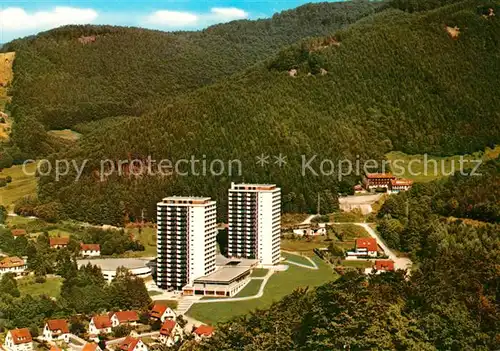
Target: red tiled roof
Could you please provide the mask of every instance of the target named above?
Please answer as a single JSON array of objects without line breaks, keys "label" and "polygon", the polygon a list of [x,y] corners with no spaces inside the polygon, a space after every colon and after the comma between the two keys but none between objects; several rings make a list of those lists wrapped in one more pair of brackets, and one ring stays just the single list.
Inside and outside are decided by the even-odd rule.
[{"label": "red tiled roof", "polygon": [[18,257],[6,257],[0,261],[0,268],[10,268],[21,267],[25,265],[25,261]]},{"label": "red tiled roof", "polygon": [[202,325],[200,326],[193,332],[200,336],[210,336],[213,334],[214,330],[214,328],[210,326],[206,325]]},{"label": "red tiled roof", "polygon": [[124,351],[133,351],[135,347],[136,347],[140,340],[140,339],[129,336],[127,336],[124,341],[120,344],[119,348]]},{"label": "red tiled roof", "polygon": [[150,316],[154,318],[161,318],[167,309],[167,306],[161,305],[156,303],[151,311]]},{"label": "red tiled roof", "polygon": [[402,186],[409,186],[413,185],[413,181],[408,179],[394,179],[396,180],[391,180],[391,185]]},{"label": "red tiled roof", "polygon": [[391,173],[367,173],[366,176],[369,179],[395,179],[395,175],[394,177]]},{"label": "red tiled roof", "polygon": [[15,329],[10,331],[11,334],[13,339],[13,343],[16,345],[28,343],[32,342],[32,336],[28,328],[23,328],[21,329]]},{"label": "red tiled roof", "polygon": [[166,320],[163,324],[160,331],[160,334],[166,336],[170,336],[172,332],[176,325],[176,322],[172,320]]},{"label": "red tiled roof", "polygon": [[57,246],[65,246],[69,244],[69,237],[62,237],[58,238],[51,238],[49,239],[51,248],[52,247]]},{"label": "red tiled roof", "polygon": [[58,319],[60,320],[51,320],[47,321],[47,324],[50,331],[55,332],[59,331],[64,334],[68,334],[69,333],[69,329],[68,324],[66,320],[62,320]]},{"label": "red tiled roof", "polygon": [[12,235],[15,236],[23,236],[27,234],[27,231],[24,229],[12,229],[11,232]]},{"label": "red tiled roof", "polygon": [[96,351],[98,349],[98,345],[94,343],[88,343],[83,347],[82,351]]},{"label": "red tiled roof", "polygon": [[377,243],[375,238],[360,238],[356,239],[356,248],[364,248],[368,250],[369,251],[378,251],[378,248]]},{"label": "red tiled roof", "polygon": [[390,260],[376,260],[375,262],[375,266],[376,270],[394,271],[394,261]]},{"label": "red tiled roof", "polygon": [[100,251],[100,245],[98,244],[86,244],[80,243],[81,251]]},{"label": "red tiled roof", "polygon": [[52,345],[50,349],[50,351],[62,351],[62,349],[61,349],[56,345]]},{"label": "red tiled roof", "polygon": [[98,329],[103,329],[112,327],[112,324],[109,316],[107,315],[102,315],[98,316],[94,316],[93,319],[95,326]]},{"label": "red tiled roof", "polygon": [[139,320],[139,316],[137,312],[135,311],[119,311],[121,312],[116,312],[111,314],[111,316],[115,315],[120,323],[133,322],[137,321]]}]

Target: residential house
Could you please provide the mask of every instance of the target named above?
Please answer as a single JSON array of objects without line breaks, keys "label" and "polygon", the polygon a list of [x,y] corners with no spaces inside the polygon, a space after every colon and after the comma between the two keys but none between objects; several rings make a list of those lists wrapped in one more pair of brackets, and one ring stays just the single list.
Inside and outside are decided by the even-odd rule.
[{"label": "residential house", "polygon": [[395,269],[394,261],[390,260],[377,260],[376,259],[374,268],[378,271],[394,271]]},{"label": "residential house", "polygon": [[182,329],[176,321],[172,320],[166,320],[163,324],[160,330],[160,334],[159,339],[161,343],[169,347],[170,347],[177,343],[182,337]]},{"label": "residential house", "polygon": [[116,327],[122,324],[136,325],[139,320],[139,316],[137,312],[135,311],[121,311],[119,312],[114,312],[110,313],[110,318],[112,325],[112,327]]},{"label": "residential house", "polygon": [[377,257],[378,251],[378,246],[375,238],[357,238],[356,241],[355,251],[348,251],[347,254],[349,256],[373,257]]},{"label": "residential house", "polygon": [[18,257],[4,257],[0,262],[0,275],[3,274],[8,273],[12,273],[16,275],[20,275],[24,274],[27,268],[27,266],[24,260]]},{"label": "residential house", "polygon": [[61,340],[67,343],[69,342],[69,337],[70,333],[68,324],[66,320],[57,319],[59,320],[49,320],[45,325],[42,335],[42,339],[48,342],[51,342],[57,340]]},{"label": "residential house", "polygon": [[376,260],[374,266],[370,268],[366,268],[365,270],[365,274],[379,274],[383,272],[394,271],[395,269],[394,261],[390,260]]},{"label": "residential house", "polygon": [[7,333],[3,347],[8,351],[33,351],[33,338],[28,328],[24,328],[22,329],[17,329],[11,330]]},{"label": "residential house", "polygon": [[101,255],[100,246],[99,244],[85,244],[81,243],[80,248],[80,255],[84,257],[98,257]]},{"label": "residential house", "polygon": [[131,336],[127,336],[123,342],[119,345],[119,349],[123,351],[148,351],[147,347],[140,338],[136,338]]},{"label": "residential house", "polygon": [[363,183],[366,190],[371,191],[382,188],[385,188],[388,192],[390,189],[391,181],[397,178],[390,173],[369,173],[364,176]]},{"label": "residential house", "polygon": [[51,238],[49,239],[50,247],[53,249],[58,249],[67,247],[69,243],[70,239],[69,237],[61,237],[57,238]]},{"label": "residential house", "polygon": [[396,180],[391,180],[391,187],[390,189],[391,193],[398,193],[402,191],[407,191],[411,189],[413,184],[413,181],[408,179],[394,179]]},{"label": "residential house", "polygon": [[150,318],[159,320],[163,323],[167,320],[176,320],[176,315],[174,311],[169,307],[164,305],[157,304],[156,303],[150,313]]},{"label": "residential house", "polygon": [[209,338],[213,335],[214,331],[214,328],[210,326],[206,325],[202,325],[200,326],[194,330],[194,336],[196,341],[201,341],[202,339]]},{"label": "residential house", "polygon": [[24,229],[12,229],[11,232],[12,235],[15,239],[22,236],[26,236],[27,235],[27,231]]},{"label": "residential house", "polygon": [[91,318],[89,325],[88,331],[92,338],[95,339],[100,334],[108,334],[112,332],[112,323],[110,317],[107,315],[98,315],[100,316],[95,316]]},{"label": "residential house", "polygon": [[63,349],[62,349],[58,346],[54,344],[54,345],[51,346],[50,351],[63,351]]},{"label": "residential house", "polygon": [[102,349],[95,343],[86,343],[82,350],[83,351],[102,351]]}]

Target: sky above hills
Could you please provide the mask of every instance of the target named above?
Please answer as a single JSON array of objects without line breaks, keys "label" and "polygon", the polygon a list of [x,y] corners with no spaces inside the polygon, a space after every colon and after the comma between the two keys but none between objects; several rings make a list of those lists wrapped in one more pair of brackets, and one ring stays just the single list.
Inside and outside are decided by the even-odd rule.
[{"label": "sky above hills", "polygon": [[243,19],[252,19],[269,17],[274,13],[287,9],[293,8],[309,2],[318,2],[313,0],[188,0],[2,0],[0,6],[0,43],[5,43],[15,38],[29,35],[63,25],[72,24],[105,24],[135,26],[169,31],[176,30],[188,30],[201,29],[214,24]]}]

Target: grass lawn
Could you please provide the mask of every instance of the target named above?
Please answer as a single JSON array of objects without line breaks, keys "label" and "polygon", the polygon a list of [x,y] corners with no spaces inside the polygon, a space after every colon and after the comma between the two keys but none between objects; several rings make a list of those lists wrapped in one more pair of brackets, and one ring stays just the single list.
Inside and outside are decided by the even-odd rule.
[{"label": "grass lawn", "polygon": [[309,266],[311,266],[311,262],[305,258],[305,257],[288,253],[284,252],[282,252],[282,256],[286,258],[288,260],[297,263]]},{"label": "grass lawn", "polygon": [[26,295],[47,295],[51,297],[57,298],[60,294],[60,290],[62,283],[62,278],[47,278],[45,282],[40,284],[35,282],[33,277],[26,277],[18,280],[17,282],[19,290],[23,296]]},{"label": "grass lawn", "polygon": [[162,294],[162,292],[156,291],[152,290],[154,291],[148,291],[149,296],[152,296],[150,297],[160,295]]},{"label": "grass lawn", "polygon": [[342,263],[342,265],[346,267],[361,268],[369,268],[373,266],[373,262],[364,260],[343,260]]},{"label": "grass lawn", "polygon": [[[425,172],[424,161],[424,155],[410,155],[400,152],[392,152],[387,154],[385,158],[393,164],[398,159],[397,167],[392,167],[394,174],[396,170],[397,172],[400,165],[403,169],[403,174],[396,174],[398,177],[411,179],[417,182],[427,182],[445,177],[447,175],[453,170],[453,164],[455,171],[459,170],[460,164],[459,165],[460,155],[447,157],[427,156],[428,163],[427,172]],[[481,160],[486,161],[497,158],[500,154],[500,145],[492,149],[487,147],[485,151],[477,152],[471,155],[464,155],[463,158],[465,160],[464,165],[465,168],[473,168],[476,163],[468,162],[471,160]],[[412,175],[409,170],[410,164],[412,160],[411,169],[415,175]],[[433,161],[437,161],[438,168],[436,168]]]},{"label": "grass lawn", "polygon": [[[26,175],[23,171],[23,165],[17,165],[10,168],[3,169],[0,173],[0,177],[5,178],[3,177],[12,176],[12,182],[8,184],[4,187],[0,188],[0,204],[13,211],[14,203],[19,199],[29,195],[36,195],[37,184],[35,175]],[[33,163],[26,166],[26,171],[29,173],[34,173],[37,164]]]},{"label": "grass lawn", "polygon": [[53,229],[48,232],[50,237],[70,237],[71,235],[71,233],[63,230],[57,229]]},{"label": "grass lawn", "polygon": [[138,255],[144,257],[152,257],[156,256],[157,252],[156,243],[156,230],[151,227],[144,227],[140,234],[138,228],[127,228],[127,232],[133,234],[135,238],[139,240],[145,248],[145,251],[132,253],[134,255]]},{"label": "grass lawn", "polygon": [[250,280],[250,282],[235,296],[238,297],[245,297],[252,296],[257,294],[260,288],[263,281],[264,280],[258,279],[256,280]]},{"label": "grass lawn", "polygon": [[346,240],[353,240],[357,238],[366,238],[370,237],[369,233],[362,227],[357,225],[351,224],[335,224],[337,225],[332,225],[332,228],[338,232],[343,234],[343,239]]},{"label": "grass lawn", "polygon": [[330,222],[341,222],[339,223],[346,222],[363,222],[366,218],[365,216],[360,213],[354,211],[352,212],[336,212],[329,214]]},{"label": "grass lawn", "polygon": [[66,130],[51,130],[46,133],[52,136],[66,140],[71,141],[77,141],[80,139],[81,135],[80,133],[73,131],[69,129],[64,129]]},{"label": "grass lawn", "polygon": [[291,265],[287,271],[275,273],[270,279],[264,291],[263,297],[246,301],[237,302],[225,301],[216,303],[196,304],[188,311],[188,315],[196,319],[210,324],[214,324],[225,321],[237,316],[246,314],[258,308],[262,309],[268,307],[274,302],[293,292],[296,289],[300,287],[314,287],[336,279],[338,277],[327,264],[317,257],[312,258],[319,265],[319,270],[311,270]]},{"label": "grass lawn", "polygon": [[267,274],[269,270],[267,269],[259,268],[255,268],[252,273],[251,276],[254,277],[263,277]]},{"label": "grass lawn", "polygon": [[287,239],[281,239],[281,249],[286,251],[297,252],[301,253],[308,256],[314,256],[313,250],[316,248],[324,248],[328,246],[330,242],[325,242],[325,237],[321,236],[314,237],[307,238]]}]

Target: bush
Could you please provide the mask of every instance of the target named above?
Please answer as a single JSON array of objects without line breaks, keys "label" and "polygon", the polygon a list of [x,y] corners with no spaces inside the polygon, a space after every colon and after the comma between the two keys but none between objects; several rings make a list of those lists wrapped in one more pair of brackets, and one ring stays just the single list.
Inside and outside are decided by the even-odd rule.
[{"label": "bush", "polygon": [[6,178],[0,178],[0,187],[5,187],[7,185],[7,181]]},{"label": "bush", "polygon": [[11,183],[12,181],[12,177],[11,176],[7,176],[5,179],[7,183]]}]

